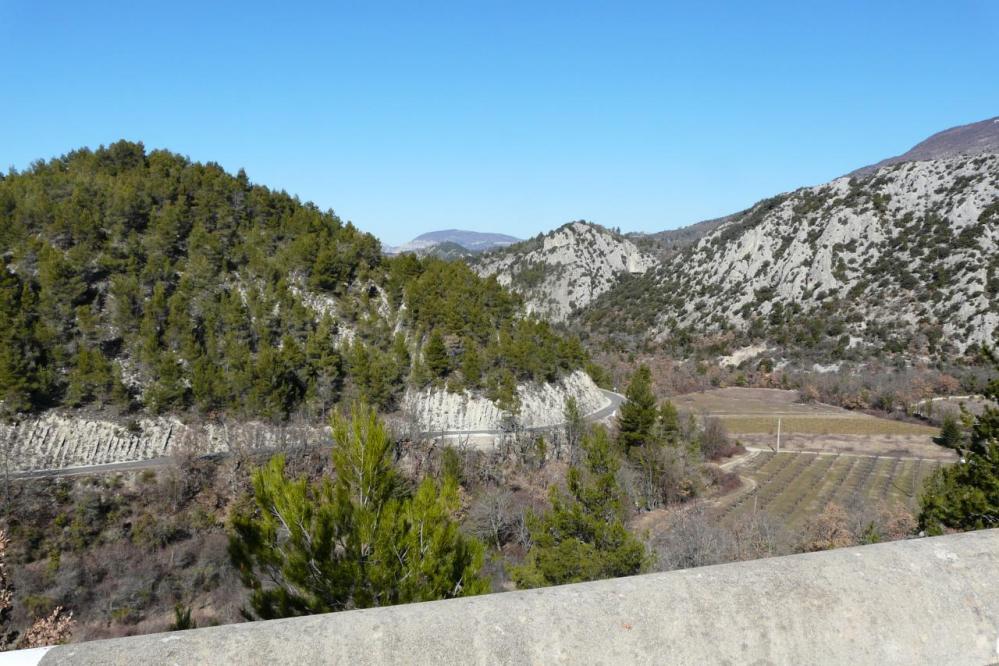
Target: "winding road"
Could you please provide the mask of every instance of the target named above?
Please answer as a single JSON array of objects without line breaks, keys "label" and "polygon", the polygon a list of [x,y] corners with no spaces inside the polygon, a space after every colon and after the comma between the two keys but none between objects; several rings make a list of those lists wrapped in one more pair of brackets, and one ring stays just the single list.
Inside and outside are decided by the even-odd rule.
[{"label": "winding road", "polygon": [[[173,463],[173,459],[170,455],[146,459],[54,469],[35,470],[10,473],[9,478],[13,480],[25,480],[99,474],[117,472],[125,472],[166,467]],[[609,404],[583,417],[589,422],[598,422],[614,416],[626,397],[613,391],[599,389],[608,400]],[[499,430],[439,431],[420,433],[426,436],[439,437],[453,437],[503,435],[509,431]],[[529,432],[538,432],[556,429],[563,426],[564,422],[556,425],[529,427],[523,429]],[[204,457],[223,456],[227,454],[210,454]]]}]

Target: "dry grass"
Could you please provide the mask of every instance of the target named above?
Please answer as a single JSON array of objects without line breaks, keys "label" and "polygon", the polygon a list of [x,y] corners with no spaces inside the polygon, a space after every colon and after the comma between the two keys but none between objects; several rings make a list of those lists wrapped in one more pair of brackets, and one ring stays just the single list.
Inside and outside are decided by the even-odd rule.
[{"label": "dry grass", "polygon": [[800,403],[798,392],[773,389],[754,389],[729,387],[681,395],[671,399],[678,408],[691,414],[716,416],[723,420],[729,432],[735,435],[749,435],[776,434],[777,418],[781,418],[781,431],[789,435],[865,435],[874,436],[889,435],[934,437],[939,429],[925,425],[884,419],[822,403]]},{"label": "dry grass", "polygon": [[[937,434],[940,430],[929,426],[872,417],[865,415],[818,415],[814,416],[781,416],[781,431],[786,434],[851,435],[923,435],[931,437]],[[731,434],[776,434],[778,416],[722,415],[718,416],[725,424]]]},{"label": "dry grass", "polygon": [[728,414],[802,414],[849,413],[842,409],[827,405],[800,403],[797,391],[730,387],[680,395],[669,399],[680,409],[695,413]]}]

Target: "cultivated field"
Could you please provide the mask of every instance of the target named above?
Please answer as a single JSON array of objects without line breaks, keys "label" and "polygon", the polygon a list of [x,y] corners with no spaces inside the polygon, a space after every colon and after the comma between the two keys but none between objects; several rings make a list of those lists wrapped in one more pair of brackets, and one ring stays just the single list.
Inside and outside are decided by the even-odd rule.
[{"label": "cultivated field", "polygon": [[[682,395],[671,399],[680,410],[694,415],[715,416],[723,421],[731,437],[738,440],[750,450],[746,458],[723,465],[743,478],[743,488],[717,502],[716,513],[723,523],[733,524],[752,511],[764,512],[793,530],[800,527],[832,501],[847,507],[858,505],[874,507],[881,503],[901,503],[915,510],[924,480],[931,472],[957,458],[953,451],[936,445],[931,439],[940,431],[930,426],[885,419],[820,403],[801,403],[796,391],[727,388]],[[776,452],[778,418],[781,426],[780,453]]]},{"label": "cultivated field", "polygon": [[798,392],[769,389],[726,388],[681,395],[671,399],[680,410],[693,414],[714,416],[722,420],[731,435],[750,448],[776,449],[778,419],[780,423],[782,450],[904,456],[943,460],[952,460],[952,452],[935,445],[932,439],[940,430],[930,426],[881,418],[820,403],[799,403]]},{"label": "cultivated field", "polygon": [[840,454],[759,451],[753,453],[746,463],[730,468],[741,476],[748,485],[745,489],[722,500],[717,507],[717,514],[723,523],[732,524],[754,511],[764,512],[791,529],[800,528],[809,518],[819,514],[828,503],[834,502],[847,507],[857,504],[876,506],[879,502],[902,503],[914,511],[917,507],[922,485],[928,475],[946,462],[890,456],[881,457]]}]

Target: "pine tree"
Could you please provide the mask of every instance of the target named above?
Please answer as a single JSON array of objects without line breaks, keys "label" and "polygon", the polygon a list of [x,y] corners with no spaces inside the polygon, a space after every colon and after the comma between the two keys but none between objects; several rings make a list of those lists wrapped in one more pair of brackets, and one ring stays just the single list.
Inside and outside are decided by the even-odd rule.
[{"label": "pine tree", "polygon": [[585,422],[577,401],[574,396],[568,396],[565,401],[563,411],[566,445],[568,452],[569,459],[572,464],[577,464],[579,457],[579,447],[581,439],[585,430]]},{"label": "pine tree", "polygon": [[373,347],[370,353],[370,361],[366,384],[363,389],[363,395],[366,400],[380,409],[388,411],[393,406],[394,390],[399,381],[398,368],[392,355]]},{"label": "pine tree", "polygon": [[110,402],[114,382],[114,378],[111,365],[102,352],[98,349],[81,348],[76,355],[73,366],[69,374],[66,395],[67,402],[72,406],[79,406],[97,399],[102,403]]},{"label": "pine tree", "polygon": [[963,435],[959,422],[951,413],[944,417],[939,437],[934,438],[934,442],[945,447],[955,449],[960,449],[962,445]]},{"label": "pine tree", "polygon": [[626,392],[627,401],[621,405],[618,417],[618,442],[627,450],[648,443],[651,439],[652,432],[657,418],[656,400],[652,390],[650,369],[645,365],[641,365],[633,375]]},{"label": "pine tree", "polygon": [[288,339],[283,349],[279,350],[266,346],[262,348],[256,359],[254,388],[251,395],[254,412],[275,420],[286,419],[299,403],[305,392],[302,382],[296,371],[296,366],[291,359],[300,359],[299,350],[292,340]]},{"label": "pine tree", "polygon": [[462,373],[469,388],[474,390],[480,386],[482,378],[482,366],[476,343],[470,339],[466,339],[464,349],[462,356]]},{"label": "pine tree", "polygon": [[446,376],[449,370],[449,361],[448,352],[443,337],[439,331],[435,329],[431,334],[424,349],[424,362],[435,378],[442,378]]},{"label": "pine tree", "polygon": [[30,284],[21,282],[16,276],[8,272],[6,266],[0,264],[0,400],[7,415],[29,411],[43,404],[52,397],[55,387],[51,362],[45,343],[48,337],[45,326],[37,320],[37,300]]},{"label": "pine tree", "polygon": [[411,359],[405,336],[400,332],[395,335],[393,340],[392,351],[393,359],[396,366],[396,379],[400,380],[409,374]]},{"label": "pine tree", "polygon": [[164,352],[159,356],[154,369],[158,379],[147,387],[143,399],[144,403],[155,413],[162,413],[172,409],[182,409],[187,405],[188,389],[184,380],[185,371],[173,354],[169,352]]},{"label": "pine tree", "polygon": [[472,595],[488,590],[488,581],[480,576],[484,549],[479,541],[462,535],[452,517],[460,504],[455,479],[445,478],[440,485],[426,478],[412,494],[392,464],[392,441],[372,409],[356,406],[350,419],[336,415],[332,418],[334,478],[311,484],[305,479],[291,480],[286,476],[284,456],[277,456],[252,476],[256,510],[233,515],[229,552],[245,586],[249,587],[252,612],[262,619],[276,618]]},{"label": "pine tree", "polygon": [[210,412],[225,406],[226,383],[219,367],[206,356],[202,356],[191,363],[191,392],[194,403],[204,412]]},{"label": "pine tree", "polygon": [[304,349],[309,379],[306,399],[322,413],[338,400],[343,378],[343,359],[335,343],[334,337],[336,330],[336,325],[330,316],[326,315],[320,321],[314,332],[307,337]]},{"label": "pine tree", "polygon": [[[983,393],[988,403],[982,413],[976,417],[969,433],[967,447],[958,463],[937,470],[928,480],[921,500],[920,527],[931,534],[941,534],[945,529],[960,530],[972,530],[999,527],[999,374],[989,382]],[[995,369],[999,371],[999,359],[993,351],[985,353]]]},{"label": "pine tree", "polygon": [[680,435],[680,427],[679,414],[674,404],[670,400],[665,400],[660,407],[656,424],[656,430],[655,434],[656,438],[666,444],[675,445],[679,443]]},{"label": "pine tree", "polygon": [[550,495],[551,509],[542,516],[530,515],[528,522],[532,545],[524,565],[513,569],[513,577],[519,587],[538,587],[632,575],[641,572],[648,559],[642,543],[628,532],[624,524],[624,509],[616,476],[619,466],[606,431],[599,427],[583,439],[584,460],[582,466],[574,465],[569,469],[566,493],[553,487]]}]

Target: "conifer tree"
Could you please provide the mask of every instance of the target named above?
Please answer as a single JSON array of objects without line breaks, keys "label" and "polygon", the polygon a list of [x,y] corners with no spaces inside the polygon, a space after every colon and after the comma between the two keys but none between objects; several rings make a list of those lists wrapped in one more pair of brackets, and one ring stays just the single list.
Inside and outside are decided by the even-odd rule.
[{"label": "conifer tree", "polygon": [[462,373],[469,388],[474,389],[479,388],[482,378],[482,367],[481,360],[474,341],[469,340],[465,342],[465,347],[462,356]]},{"label": "conifer tree", "polygon": [[625,513],[616,476],[619,466],[606,431],[600,427],[582,439],[583,463],[569,468],[566,492],[553,487],[550,495],[551,509],[541,516],[531,515],[528,521],[532,545],[524,565],[513,569],[513,577],[519,587],[535,587],[587,581],[638,574],[646,564],[647,556],[643,544],[628,531],[624,524]]},{"label": "conifer tree", "polygon": [[284,456],[278,455],[253,475],[255,510],[235,513],[231,523],[230,556],[250,594],[251,613],[265,619],[466,596],[488,591],[488,581],[480,576],[484,549],[480,542],[461,534],[453,516],[459,505],[456,480],[447,477],[439,484],[427,478],[411,493],[392,464],[392,441],[373,409],[355,405],[351,418],[332,416],[334,477],[310,484],[306,479],[291,480],[286,476]]},{"label": "conifer tree", "polygon": [[307,391],[307,400],[320,410],[324,411],[338,400],[343,377],[343,359],[333,340],[336,329],[336,325],[330,316],[326,315],[320,321],[315,330],[307,337],[304,350],[309,376]]},{"label": "conifer tree", "polygon": [[633,375],[626,392],[627,401],[621,405],[618,417],[618,442],[627,450],[650,442],[657,415],[656,400],[652,392],[651,373],[647,365],[641,365]]},{"label": "conifer tree", "polygon": [[37,300],[30,284],[21,282],[16,276],[8,272],[5,266],[0,266],[0,400],[8,415],[32,410],[50,399],[55,389],[51,359],[46,351],[45,341],[48,336],[44,326],[35,316]]},{"label": "conifer tree", "polygon": [[449,372],[449,361],[447,349],[445,345],[443,337],[439,331],[435,329],[431,334],[424,349],[424,362],[435,378],[443,378]]},{"label": "conifer tree", "polygon": [[[938,470],[928,480],[921,500],[920,527],[931,534],[938,534],[946,530],[972,530],[999,527],[999,374],[988,383],[983,393],[988,403],[980,415],[976,416],[968,437],[967,448],[961,450],[961,461]],[[995,370],[999,371],[999,359],[994,352],[985,351]]]},{"label": "conifer tree", "polygon": [[71,406],[78,406],[96,399],[107,403],[110,399],[114,381],[111,365],[99,349],[93,349],[81,348],[77,353],[68,380],[66,399]]},{"label": "conifer tree", "polygon": [[405,336],[400,332],[393,337],[392,353],[394,362],[396,366],[396,376],[401,379],[409,373],[411,359]]},{"label": "conifer tree", "polygon": [[665,400],[661,405],[658,414],[656,425],[656,437],[664,443],[672,445],[676,445],[679,441],[680,437],[680,427],[679,414],[674,404],[670,400]]},{"label": "conifer tree", "polygon": [[577,401],[574,396],[569,395],[564,402],[563,415],[565,426],[565,436],[570,462],[574,464],[578,463],[580,453],[579,448],[580,442],[585,430],[585,422]]},{"label": "conifer tree", "polygon": [[958,420],[953,415],[949,414],[944,417],[939,437],[934,438],[934,442],[945,447],[955,449],[960,449],[963,441],[963,434]]}]

